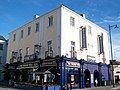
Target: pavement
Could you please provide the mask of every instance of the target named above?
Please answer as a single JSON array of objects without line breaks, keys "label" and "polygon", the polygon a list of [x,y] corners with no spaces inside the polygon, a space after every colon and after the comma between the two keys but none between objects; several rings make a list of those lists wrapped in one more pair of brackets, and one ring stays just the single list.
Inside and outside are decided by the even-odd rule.
[{"label": "pavement", "polygon": [[113,88],[112,86],[103,86],[90,88],[78,89],[72,89],[75,90],[120,90],[120,85],[117,85]]},{"label": "pavement", "polygon": [[[112,86],[100,86],[100,87],[93,87],[93,88],[84,88],[84,89],[72,89],[72,90],[120,90],[120,85],[115,85],[114,89]],[[10,87],[7,83],[0,82],[0,90],[23,90],[23,89],[18,89],[18,88]],[[24,89],[25,90],[25,89]]]}]

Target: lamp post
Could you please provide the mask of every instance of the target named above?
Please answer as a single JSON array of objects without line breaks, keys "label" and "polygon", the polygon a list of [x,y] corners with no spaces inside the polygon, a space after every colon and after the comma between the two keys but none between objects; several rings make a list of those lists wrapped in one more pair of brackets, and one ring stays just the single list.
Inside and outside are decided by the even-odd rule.
[{"label": "lamp post", "polygon": [[[111,32],[111,28],[118,28],[118,26],[116,25],[111,25],[113,26],[109,25],[109,31],[110,43],[111,55],[111,61],[113,61],[113,57],[112,44]],[[113,87],[115,87],[114,82],[114,73],[113,62],[112,65],[112,77]]]}]

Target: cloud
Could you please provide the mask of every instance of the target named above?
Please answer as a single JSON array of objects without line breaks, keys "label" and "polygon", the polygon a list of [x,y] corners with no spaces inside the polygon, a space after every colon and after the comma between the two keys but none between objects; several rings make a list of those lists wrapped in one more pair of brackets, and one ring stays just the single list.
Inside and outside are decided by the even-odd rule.
[{"label": "cloud", "polygon": [[94,22],[97,24],[110,23],[108,24],[115,23],[120,23],[120,16],[113,16],[109,17],[111,16],[107,16],[102,19],[100,20],[102,21],[98,21]]}]

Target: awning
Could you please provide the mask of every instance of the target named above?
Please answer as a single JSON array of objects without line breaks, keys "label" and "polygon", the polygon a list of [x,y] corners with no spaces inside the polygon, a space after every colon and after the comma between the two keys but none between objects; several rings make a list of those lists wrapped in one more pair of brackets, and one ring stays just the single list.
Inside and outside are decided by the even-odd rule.
[{"label": "awning", "polygon": [[50,74],[51,73],[50,70],[54,67],[41,67],[35,71],[34,72],[34,73],[39,75],[40,74]]}]

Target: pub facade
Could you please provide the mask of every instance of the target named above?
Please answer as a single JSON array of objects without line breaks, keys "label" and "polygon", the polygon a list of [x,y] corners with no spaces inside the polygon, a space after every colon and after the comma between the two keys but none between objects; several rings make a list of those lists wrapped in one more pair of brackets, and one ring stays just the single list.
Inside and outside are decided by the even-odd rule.
[{"label": "pub facade", "polygon": [[107,31],[98,26],[87,19],[86,19],[84,14],[78,14],[75,12],[62,5],[62,6],[59,7],[41,16],[39,16],[35,15],[32,21],[28,23],[9,33],[8,50],[7,55],[7,59],[6,63],[8,63],[6,66],[8,72],[5,76],[10,76],[9,79],[14,78],[11,80],[16,80],[16,82],[19,82],[36,83],[40,85],[50,84],[56,84],[62,86],[60,87],[67,86],[68,88],[73,87],[77,87],[82,88],[87,87],[100,86],[102,85],[102,81],[108,80],[109,82],[110,78],[109,71],[108,44],[108,40]]}]

